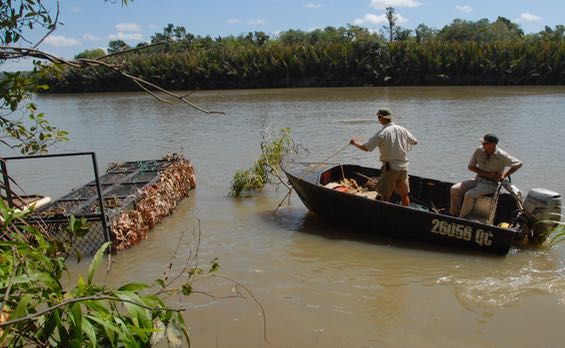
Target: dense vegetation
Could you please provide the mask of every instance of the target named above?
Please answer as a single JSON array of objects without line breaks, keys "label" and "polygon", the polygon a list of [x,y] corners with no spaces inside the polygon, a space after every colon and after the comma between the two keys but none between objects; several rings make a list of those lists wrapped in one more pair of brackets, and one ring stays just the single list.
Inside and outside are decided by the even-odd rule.
[{"label": "dense vegetation", "polygon": [[[502,17],[491,23],[486,18],[475,22],[457,19],[439,31],[421,24],[413,31],[396,26],[394,16],[381,34],[371,32],[365,28],[354,26],[336,28],[329,27],[308,32],[289,30],[273,38],[261,32],[223,38],[199,37],[186,32],[184,28],[170,24],[152,37],[151,44],[163,43],[146,49],[118,54],[130,48],[124,41],[111,41],[107,52],[118,55],[106,58],[108,62],[122,62],[128,73],[138,76],[169,89],[189,89],[342,86],[385,85],[506,85],[545,84],[552,85],[565,83],[565,26],[560,25],[553,29],[547,27],[541,33],[525,35],[518,25]],[[43,74],[42,81],[50,86],[53,92],[109,91],[138,90],[137,86],[110,70],[65,68],[55,75],[52,70]]]},{"label": "dense vegetation", "polygon": [[[184,262],[181,272],[173,271],[178,249],[174,253],[162,276],[151,285],[134,282],[125,284],[115,289],[95,280],[95,275],[104,258],[104,253],[111,243],[105,243],[92,259],[86,277],[79,275],[75,282],[70,280],[67,265],[72,248],[68,243],[55,239],[43,230],[41,225],[29,225],[26,219],[32,210],[23,211],[8,207],[0,197],[0,277],[0,291],[2,298],[0,305],[0,347],[149,347],[161,341],[167,342],[169,347],[180,347],[190,343],[189,332],[182,316],[183,308],[170,307],[165,303],[168,298],[185,299],[192,294],[194,282],[203,277],[210,276],[219,269],[219,265],[215,259],[209,264],[209,268],[203,268],[197,258],[198,244]],[[71,218],[69,224],[61,233],[68,233],[69,241],[88,233],[88,222],[84,219]],[[107,273],[111,261],[108,256]]]}]

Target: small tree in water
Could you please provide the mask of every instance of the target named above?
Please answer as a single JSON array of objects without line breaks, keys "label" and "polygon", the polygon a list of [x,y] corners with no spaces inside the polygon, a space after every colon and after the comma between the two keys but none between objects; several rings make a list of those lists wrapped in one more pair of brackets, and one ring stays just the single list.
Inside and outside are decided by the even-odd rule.
[{"label": "small tree in water", "polygon": [[261,143],[261,154],[256,162],[248,169],[241,169],[236,171],[232,180],[232,184],[230,192],[230,196],[235,197],[239,197],[243,195],[250,196],[253,191],[260,191],[267,184],[272,184],[276,182],[275,179],[278,179],[278,183],[282,183],[286,185],[280,175],[278,169],[284,158],[292,153],[297,153],[301,146],[296,144],[292,138],[290,128],[282,128],[279,133],[279,136],[269,141],[271,137],[267,131],[263,131],[263,140]]}]

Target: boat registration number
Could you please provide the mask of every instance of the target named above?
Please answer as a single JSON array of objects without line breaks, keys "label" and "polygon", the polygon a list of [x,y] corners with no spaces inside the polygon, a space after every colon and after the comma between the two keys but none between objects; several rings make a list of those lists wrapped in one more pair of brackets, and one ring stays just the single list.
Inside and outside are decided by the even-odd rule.
[{"label": "boat registration number", "polygon": [[488,246],[492,245],[492,232],[486,231],[482,229],[477,229],[473,235],[473,227],[466,225],[460,224],[439,219],[433,219],[431,232],[437,234],[446,236],[452,238],[459,239],[467,241],[473,241],[478,244],[482,246]]}]

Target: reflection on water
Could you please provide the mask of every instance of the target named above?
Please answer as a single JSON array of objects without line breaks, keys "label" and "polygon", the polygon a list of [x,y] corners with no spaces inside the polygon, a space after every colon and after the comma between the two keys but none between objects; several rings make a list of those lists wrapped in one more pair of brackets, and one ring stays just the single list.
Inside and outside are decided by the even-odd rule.
[{"label": "reflection on water", "polygon": [[[561,346],[561,323],[565,320],[563,246],[547,251],[514,249],[506,258],[481,254],[371,236],[352,226],[333,224],[307,211],[296,195],[273,216],[272,212],[287,192],[266,189],[253,199],[232,199],[227,196],[234,171],[250,167],[257,158],[264,120],[273,130],[290,126],[293,138],[309,149],[309,161],[323,160],[344,146],[352,136],[367,138],[380,128],[374,116],[377,107],[390,106],[398,123],[408,128],[420,141],[410,154],[410,172],[451,182],[472,176],[466,165],[481,136],[488,132],[498,133],[501,147],[525,162],[512,179],[525,193],[532,187],[543,187],[565,194],[563,150],[565,138],[557,133],[564,126],[565,87],[424,87],[203,91],[191,95],[194,102],[207,109],[226,111],[225,115],[205,115],[180,104],[164,105],[141,93],[39,96],[37,103],[55,125],[70,131],[72,140],[52,151],[96,151],[101,171],[111,162],[160,158],[166,152],[181,152],[195,164],[198,186],[189,199],[183,201],[174,213],[153,230],[142,244],[115,257],[110,280],[114,285],[127,281],[151,282],[160,277],[178,243],[180,234],[189,237],[196,229],[202,232],[200,256],[203,263],[218,256],[222,272],[251,289],[266,311],[269,342],[263,341],[262,316],[252,300],[225,300],[198,295],[191,296],[186,317],[191,327],[193,345],[199,347],[394,347]],[[82,183],[69,165],[52,168],[44,163],[39,170],[14,169],[27,192],[67,191],[54,183],[63,181],[71,186]],[[378,156],[347,147],[331,160],[375,167]],[[214,282],[199,283],[208,293],[229,294],[233,285]],[[184,256],[193,245],[190,238],[181,242]]]}]

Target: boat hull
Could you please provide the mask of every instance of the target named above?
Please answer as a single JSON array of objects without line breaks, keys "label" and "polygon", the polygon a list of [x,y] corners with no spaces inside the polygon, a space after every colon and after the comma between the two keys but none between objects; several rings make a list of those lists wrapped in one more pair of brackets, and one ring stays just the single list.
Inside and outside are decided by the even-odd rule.
[{"label": "boat hull", "polygon": [[[367,177],[362,173],[377,175],[379,170],[364,167],[348,165],[339,166],[300,163],[287,165],[283,168],[293,188],[308,209],[326,218],[347,224],[354,224],[368,233],[422,241],[471,249],[477,249],[501,255],[507,254],[517,235],[517,231],[466,219],[462,219],[437,212],[421,210],[392,203],[380,201],[327,188],[321,183],[323,174],[331,180],[341,171],[347,178],[357,174]],[[410,177],[411,184],[433,183],[435,188],[442,194],[435,198],[431,190],[420,190],[420,197],[413,196],[413,200],[428,201],[436,205],[445,205],[449,198],[445,193],[452,184],[433,180],[414,177]],[[502,209],[500,215],[505,215]]]}]

